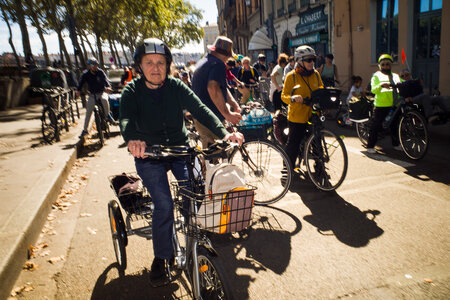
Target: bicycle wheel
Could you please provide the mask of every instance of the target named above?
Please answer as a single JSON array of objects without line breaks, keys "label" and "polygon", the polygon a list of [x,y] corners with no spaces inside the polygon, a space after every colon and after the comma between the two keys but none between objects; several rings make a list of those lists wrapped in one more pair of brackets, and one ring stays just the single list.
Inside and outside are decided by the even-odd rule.
[{"label": "bicycle wheel", "polygon": [[256,141],[245,142],[240,149],[236,149],[230,157],[229,161],[242,169],[244,173],[246,182],[251,185],[257,187],[254,203],[258,205],[265,205],[274,203],[282,198],[287,192],[292,179],[292,169],[287,155],[282,148],[271,142],[262,140]]},{"label": "bicycle wheel", "polygon": [[54,111],[51,107],[47,106],[45,106],[43,110],[43,113],[41,117],[41,129],[43,136],[44,140],[48,143],[51,144],[54,140],[59,141],[59,129],[56,115]]},{"label": "bicycle wheel", "polygon": [[369,129],[370,129],[369,125],[369,121],[365,121],[363,122],[356,122],[355,125],[357,133],[358,136],[361,142],[364,146],[367,146],[369,135]]},{"label": "bicycle wheel", "polygon": [[412,159],[417,160],[423,158],[427,151],[428,147],[428,132],[425,120],[421,114],[416,111],[409,111],[401,116],[398,130],[400,142],[403,149],[407,156]]},{"label": "bicycle wheel", "polygon": [[348,164],[348,158],[345,146],[341,138],[328,129],[322,129],[318,138],[316,134],[311,135],[306,142],[305,146],[304,159],[309,177],[316,187],[324,191],[332,191],[338,188],[344,180],[347,172]]},{"label": "bicycle wheel", "polygon": [[111,233],[116,257],[119,267],[119,271],[123,271],[127,268],[126,252],[125,248],[127,244],[127,238],[124,221],[122,215],[120,208],[116,200],[111,200],[108,204],[108,212],[110,223]]},{"label": "bicycle wheel", "polygon": [[67,112],[65,108],[60,112],[61,116],[60,120],[62,121],[62,128],[63,126],[67,133],[68,131],[69,133],[69,127],[70,123],[69,125],[70,120],[67,115],[68,112]]},{"label": "bicycle wheel", "polygon": [[98,134],[99,142],[100,140],[100,145],[103,146],[104,144],[104,137],[102,127],[102,121],[100,115],[100,114],[97,108],[94,109],[95,122],[96,128]]},{"label": "bicycle wheel", "polygon": [[[227,280],[226,279],[225,273],[221,263],[218,257],[210,253],[205,247],[201,246],[202,247],[198,247],[198,262],[200,293],[201,299],[207,300],[208,299],[214,300],[221,299],[233,299],[233,296]],[[193,270],[191,267],[191,272]]]},{"label": "bicycle wheel", "polygon": [[71,101],[74,103],[76,110],[78,120],[80,117],[80,115],[78,103],[75,90],[72,90],[71,95]]}]

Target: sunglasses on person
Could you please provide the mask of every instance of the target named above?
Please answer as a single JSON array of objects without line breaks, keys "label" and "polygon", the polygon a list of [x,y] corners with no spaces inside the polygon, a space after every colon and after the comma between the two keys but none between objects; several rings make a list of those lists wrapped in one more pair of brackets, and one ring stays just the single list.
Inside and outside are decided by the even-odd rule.
[{"label": "sunglasses on person", "polygon": [[391,63],[381,63],[380,66],[384,67],[385,66],[391,66]]},{"label": "sunglasses on person", "polygon": [[305,58],[307,59],[302,59],[303,62],[311,63],[312,62],[316,62],[316,59],[314,58]]}]

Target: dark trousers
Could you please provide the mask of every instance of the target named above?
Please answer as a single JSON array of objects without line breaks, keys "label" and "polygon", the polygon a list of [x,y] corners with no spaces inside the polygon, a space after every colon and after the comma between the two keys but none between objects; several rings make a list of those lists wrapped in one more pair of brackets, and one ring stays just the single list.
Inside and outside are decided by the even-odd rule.
[{"label": "dark trousers", "polygon": [[286,104],[282,101],[281,96],[282,91],[275,90],[273,93],[273,99],[272,97],[274,107],[274,111],[280,110],[280,109]]},{"label": "dark trousers", "polygon": [[160,161],[153,161],[145,159],[140,159],[136,158],[135,163],[137,172],[151,196],[154,204],[154,210],[152,220],[152,236],[154,256],[163,259],[169,259],[173,257],[174,253],[172,240],[174,216],[173,215],[173,201],[167,175],[167,170],[170,169],[178,181],[188,179],[188,173],[186,163],[181,160],[176,160],[169,163]]},{"label": "dark trousers", "polygon": [[295,123],[288,121],[288,126],[289,130],[288,139],[286,145],[286,153],[290,160],[292,166],[294,169],[296,160],[300,153],[300,145],[302,141],[306,134],[307,127],[307,123]]},{"label": "dark trousers", "polygon": [[[373,149],[377,141],[379,132],[382,131],[382,124],[386,117],[389,113],[391,109],[396,109],[391,107],[374,107],[374,115],[371,120],[371,124],[369,132],[368,144],[367,147]],[[392,142],[392,146],[399,146],[398,131],[398,114],[394,116],[393,115],[393,119],[390,125],[390,130]]]}]

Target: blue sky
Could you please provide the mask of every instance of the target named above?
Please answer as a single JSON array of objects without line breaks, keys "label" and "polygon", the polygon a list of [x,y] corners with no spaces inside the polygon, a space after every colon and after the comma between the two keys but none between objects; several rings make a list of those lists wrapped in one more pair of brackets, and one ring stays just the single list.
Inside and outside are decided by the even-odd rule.
[{"label": "blue sky", "polygon": [[[194,6],[203,10],[203,18],[201,22],[202,27],[208,21],[211,23],[217,23],[217,8],[215,0],[189,0]],[[9,34],[6,23],[0,17],[0,41],[4,41],[0,45],[0,54],[6,52],[12,52],[11,48],[8,42]],[[42,45],[34,27],[30,26],[28,28],[30,37],[30,41],[33,53],[34,54],[42,54]],[[13,42],[17,52],[23,55],[23,50],[20,30],[18,24],[11,24],[12,26]],[[47,46],[49,53],[59,53],[59,46],[56,33],[54,33],[45,36]],[[198,52],[198,49],[203,50],[203,46],[199,46],[198,44],[189,44],[181,49],[190,52]],[[64,32],[66,46],[69,52],[73,53],[73,48],[70,40],[68,36],[68,32]]]}]

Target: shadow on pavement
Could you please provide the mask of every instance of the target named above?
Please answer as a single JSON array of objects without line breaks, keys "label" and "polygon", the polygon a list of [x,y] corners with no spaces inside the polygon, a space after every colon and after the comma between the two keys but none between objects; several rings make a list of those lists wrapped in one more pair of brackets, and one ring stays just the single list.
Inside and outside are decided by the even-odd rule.
[{"label": "shadow on pavement", "polygon": [[[182,276],[178,276],[177,280],[165,286],[153,288],[150,284],[149,270],[145,269],[137,274],[123,275],[108,282],[106,280],[112,276],[116,277],[116,274],[112,275],[107,273],[113,272],[117,272],[112,269],[117,269],[118,263],[113,263],[107,267],[104,271],[98,278],[93,289],[91,300],[119,299],[191,299],[190,294],[187,294],[186,289],[189,285]],[[181,285],[183,286],[183,292],[180,291]]]},{"label": "shadow on pavement", "polygon": [[336,192],[325,192],[317,190],[309,180],[298,179],[291,185],[290,191],[298,194],[304,203],[310,210],[311,214],[304,217],[304,220],[316,227],[319,233],[326,235],[334,235],[338,240],[347,245],[353,247],[363,247],[367,245],[371,239],[381,236],[384,232],[375,221],[376,216],[381,212],[377,210],[370,210],[362,211],[357,207],[347,202]]},{"label": "shadow on pavement", "polygon": [[[291,257],[291,237],[299,232],[302,227],[300,220],[292,214],[279,208],[271,207],[267,207],[274,210],[265,209],[261,212],[254,213],[254,220],[252,226],[248,229],[238,233],[222,235],[214,234],[210,236],[212,242],[219,255],[227,274],[230,285],[233,287],[234,295],[236,299],[249,299],[248,289],[250,284],[254,279],[249,275],[239,275],[237,269],[248,269],[257,272],[269,270],[277,274],[282,274],[286,269],[289,264]],[[287,230],[287,228],[282,228],[278,220],[282,218],[284,224],[286,218],[291,218],[295,224],[294,230]]]}]

